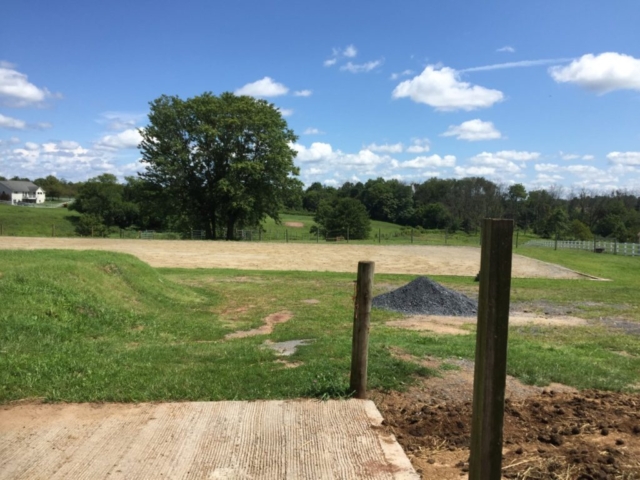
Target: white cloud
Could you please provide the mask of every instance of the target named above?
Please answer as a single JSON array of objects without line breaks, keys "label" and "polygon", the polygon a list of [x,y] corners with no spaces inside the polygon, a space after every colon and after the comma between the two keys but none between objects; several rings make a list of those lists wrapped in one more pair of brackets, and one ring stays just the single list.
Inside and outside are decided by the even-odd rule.
[{"label": "white cloud", "polygon": [[391,80],[397,80],[397,79],[402,77],[405,76],[413,75],[415,72],[412,70],[408,69],[398,73],[392,73],[390,77]]},{"label": "white cloud", "polygon": [[17,119],[0,114],[0,128],[15,129],[19,130],[26,129],[27,125],[25,121]]},{"label": "white cloud", "polygon": [[533,67],[552,64],[566,63],[574,59],[571,58],[559,58],[555,59],[549,59],[527,60],[487,65],[463,69],[458,71],[460,73],[465,73],[496,70],[503,69],[520,68]]},{"label": "white cloud", "polygon": [[574,154],[563,154],[561,151],[561,157],[562,159],[567,161],[579,159],[580,157],[580,155]]},{"label": "white cloud", "polygon": [[505,46],[495,50],[498,52],[514,53],[516,49],[510,46]]},{"label": "white cloud", "polygon": [[446,168],[454,167],[456,162],[456,157],[452,155],[445,155],[444,157],[440,157],[440,156],[436,154],[429,156],[420,156],[408,161],[403,162],[399,165],[404,168],[418,168],[422,169],[430,167],[448,167]]},{"label": "white cloud", "polygon": [[333,158],[334,154],[331,144],[319,142],[313,142],[310,147],[306,147],[300,144],[292,144],[290,147],[297,151],[297,159],[302,162],[311,162],[309,163],[324,161],[329,161]]},{"label": "white cloud", "polygon": [[340,58],[355,58],[358,52],[356,47],[352,43],[343,49],[337,48],[333,48],[331,57],[323,62],[324,67],[329,67],[335,65]]},{"label": "white cloud", "polygon": [[352,44],[344,48],[343,55],[348,58],[352,58],[356,57],[357,53],[357,51],[356,47]]},{"label": "white cloud", "polygon": [[40,88],[28,81],[28,76],[16,70],[14,65],[4,62],[0,62],[0,99],[5,105],[13,107],[21,107],[40,104],[47,98],[60,96],[51,93],[47,88]]},{"label": "white cloud", "polygon": [[540,163],[542,164],[535,164],[534,167],[535,171],[540,172],[558,172],[560,171],[564,168],[556,164]]},{"label": "white cloud", "polygon": [[454,136],[459,140],[476,141],[499,139],[502,138],[501,132],[497,130],[492,122],[484,121],[477,119],[466,121],[459,125],[455,125],[449,126],[448,130],[440,135],[445,137]]},{"label": "white cloud", "polygon": [[430,149],[429,139],[412,139],[412,145],[408,147],[406,151],[409,153],[427,153]]},{"label": "white cloud", "polygon": [[285,95],[287,94],[289,90],[285,85],[276,82],[267,76],[262,79],[245,85],[235,91],[235,95],[246,95],[256,97],[273,97]]},{"label": "white cloud", "polygon": [[[32,177],[42,177],[51,174],[71,180],[83,180],[107,172],[121,177],[125,174],[131,174],[135,169],[129,165],[119,166],[115,154],[116,150],[84,148],[80,143],[74,141],[57,141],[40,144],[33,142],[26,142],[22,148],[0,150],[0,155],[3,159],[2,168],[12,175]],[[139,166],[138,171],[143,167]]]},{"label": "white cloud", "polygon": [[419,103],[424,103],[433,107],[437,110],[447,111],[460,110],[473,110],[479,108],[487,108],[504,99],[503,93],[497,90],[489,89],[466,82],[460,81],[458,72],[448,67],[441,67],[430,65],[424,69],[422,73],[412,79],[401,82],[394,90],[392,94],[393,98],[403,98],[408,97]]},{"label": "white cloud", "polygon": [[34,124],[28,123],[22,120],[10,117],[0,114],[0,128],[4,128],[17,130],[36,129],[41,130],[51,128],[52,124],[48,122],[39,122]]},{"label": "white cloud", "polygon": [[498,154],[484,152],[471,158],[470,162],[475,165],[494,168],[496,172],[511,173],[509,174],[518,173],[521,171],[521,167],[515,164],[512,160],[505,156],[501,156]]},{"label": "white cloud", "polygon": [[383,60],[374,60],[376,61],[371,61],[360,64],[354,64],[350,62],[340,67],[340,70],[344,71],[348,71],[352,73],[356,73],[369,72],[382,65]]},{"label": "white cloud", "polygon": [[120,131],[132,128],[139,124],[140,121],[146,117],[146,114],[142,113],[119,112],[113,111],[109,111],[101,114],[97,122],[106,126],[107,129],[113,131]]},{"label": "white cloud", "polygon": [[628,55],[612,52],[607,52],[599,55],[587,54],[563,67],[551,67],[548,72],[557,83],[574,83],[586,89],[600,94],[604,94],[616,90],[627,89],[640,90],[640,60]]},{"label": "white cloud", "polygon": [[287,117],[293,115],[294,111],[295,110],[291,109],[277,107],[277,109],[281,114],[283,117]]},{"label": "white cloud", "polygon": [[296,91],[294,92],[294,96],[304,97],[308,97],[312,95],[312,90],[304,89],[306,90],[302,90]]},{"label": "white cloud", "polygon": [[582,160],[587,161],[591,161],[595,159],[594,155],[583,155],[582,158]]},{"label": "white cloud", "polygon": [[303,135],[316,135],[324,133],[318,129],[313,127],[308,127],[310,128],[305,129],[303,133]]},{"label": "white cloud", "polygon": [[607,155],[609,162],[616,165],[621,165],[640,166],[640,151],[635,152],[631,151],[629,152],[612,152]]},{"label": "white cloud", "polygon": [[461,167],[459,166],[454,169],[455,174],[460,177],[471,176],[481,176],[494,177],[496,174],[496,168],[492,167],[479,167],[475,166]]},{"label": "white cloud", "polygon": [[[494,156],[515,161],[529,161],[538,159],[540,156],[540,152],[516,151],[511,150],[509,151],[500,151],[493,154]],[[484,151],[482,155],[486,154]]]},{"label": "white cloud", "polygon": [[378,145],[374,143],[367,146],[366,149],[376,152],[393,153],[401,153],[403,150],[403,143],[389,144]]},{"label": "white cloud", "polygon": [[128,149],[137,148],[142,140],[142,137],[137,129],[129,129],[117,134],[104,136],[95,144],[96,148],[117,149]]}]

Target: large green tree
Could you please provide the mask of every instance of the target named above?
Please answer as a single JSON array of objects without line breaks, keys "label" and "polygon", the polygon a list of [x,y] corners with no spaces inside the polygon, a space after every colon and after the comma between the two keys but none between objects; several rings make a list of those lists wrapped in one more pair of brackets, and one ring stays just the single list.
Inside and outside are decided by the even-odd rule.
[{"label": "large green tree", "polygon": [[[345,198],[333,197],[335,198],[321,201],[314,217],[315,222],[319,225],[319,229],[322,234],[331,237],[348,237],[352,239],[368,239],[371,228],[371,223],[366,208],[359,200],[352,198]],[[310,232],[314,233],[318,227],[314,226]]]},{"label": "large green tree", "polygon": [[290,146],[297,138],[275,106],[265,101],[246,96],[238,96],[227,92],[218,96],[208,93],[185,100],[175,96],[162,96],[150,103],[149,125],[141,131],[143,139],[140,145],[143,159],[147,166],[141,177],[169,201],[163,202],[167,214],[179,219],[184,227],[205,229],[208,238],[216,238],[226,229],[226,239],[233,239],[235,227],[256,225],[267,216],[279,220],[278,212],[291,194],[291,190],[299,188],[299,182],[293,177],[299,173],[293,162],[296,152]]}]

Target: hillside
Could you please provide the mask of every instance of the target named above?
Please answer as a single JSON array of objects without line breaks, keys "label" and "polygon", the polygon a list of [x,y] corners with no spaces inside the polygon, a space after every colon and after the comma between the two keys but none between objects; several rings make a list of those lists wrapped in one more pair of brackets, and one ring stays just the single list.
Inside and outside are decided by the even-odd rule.
[{"label": "hillside", "polygon": [[52,225],[55,225],[55,230],[56,236],[74,236],[75,232],[74,221],[80,216],[77,212],[69,210],[65,208],[46,208],[14,206],[4,204],[0,204],[0,223],[2,226],[2,235],[9,236],[51,236],[52,232]]}]

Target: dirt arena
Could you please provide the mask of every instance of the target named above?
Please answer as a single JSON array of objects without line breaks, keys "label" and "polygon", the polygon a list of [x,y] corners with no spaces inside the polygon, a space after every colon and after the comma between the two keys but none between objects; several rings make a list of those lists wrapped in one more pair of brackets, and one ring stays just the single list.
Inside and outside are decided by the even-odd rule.
[{"label": "dirt arena", "polygon": [[[473,247],[398,245],[322,244],[188,241],[64,238],[15,237],[3,237],[0,243],[0,249],[57,249],[113,251],[132,254],[154,267],[209,268],[226,268],[256,270],[286,270],[311,271],[356,272],[358,260],[376,261],[376,273],[474,276],[480,268],[480,249]],[[521,278],[547,278],[570,279],[585,278],[584,276],[562,267],[521,256],[515,255],[513,261],[513,276]]]}]

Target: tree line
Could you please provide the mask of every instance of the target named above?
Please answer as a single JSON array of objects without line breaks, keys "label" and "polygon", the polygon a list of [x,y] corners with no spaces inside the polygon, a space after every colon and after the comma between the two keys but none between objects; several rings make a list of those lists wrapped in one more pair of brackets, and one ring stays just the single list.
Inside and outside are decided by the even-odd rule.
[{"label": "tree line", "polygon": [[280,211],[304,211],[313,215],[316,223],[312,231],[332,236],[349,236],[355,239],[369,237],[372,219],[417,229],[435,229],[476,233],[483,218],[512,218],[519,229],[549,238],[588,240],[596,235],[624,242],[636,242],[640,231],[640,199],[636,194],[621,190],[605,193],[582,190],[566,191],[558,187],[528,190],[521,184],[501,185],[481,177],[454,179],[431,178],[421,183],[408,183],[380,178],[333,187],[316,182],[305,188],[298,178],[299,170],[294,163],[296,152],[292,147],[297,138],[276,106],[264,100],[227,92],[217,96],[209,93],[186,99],[164,95],[151,102],[147,126],[140,130],[142,141],[139,146],[144,166],[143,172],[120,183],[114,175],[104,174],[83,182],[73,183],[50,176],[33,181],[46,191],[49,198],[73,196],[76,200],[68,206],[82,213],[76,227],[81,235],[129,228],[171,231],[185,234],[192,230],[204,230],[206,238],[233,238],[237,229],[258,228],[268,216],[279,222]]}]

